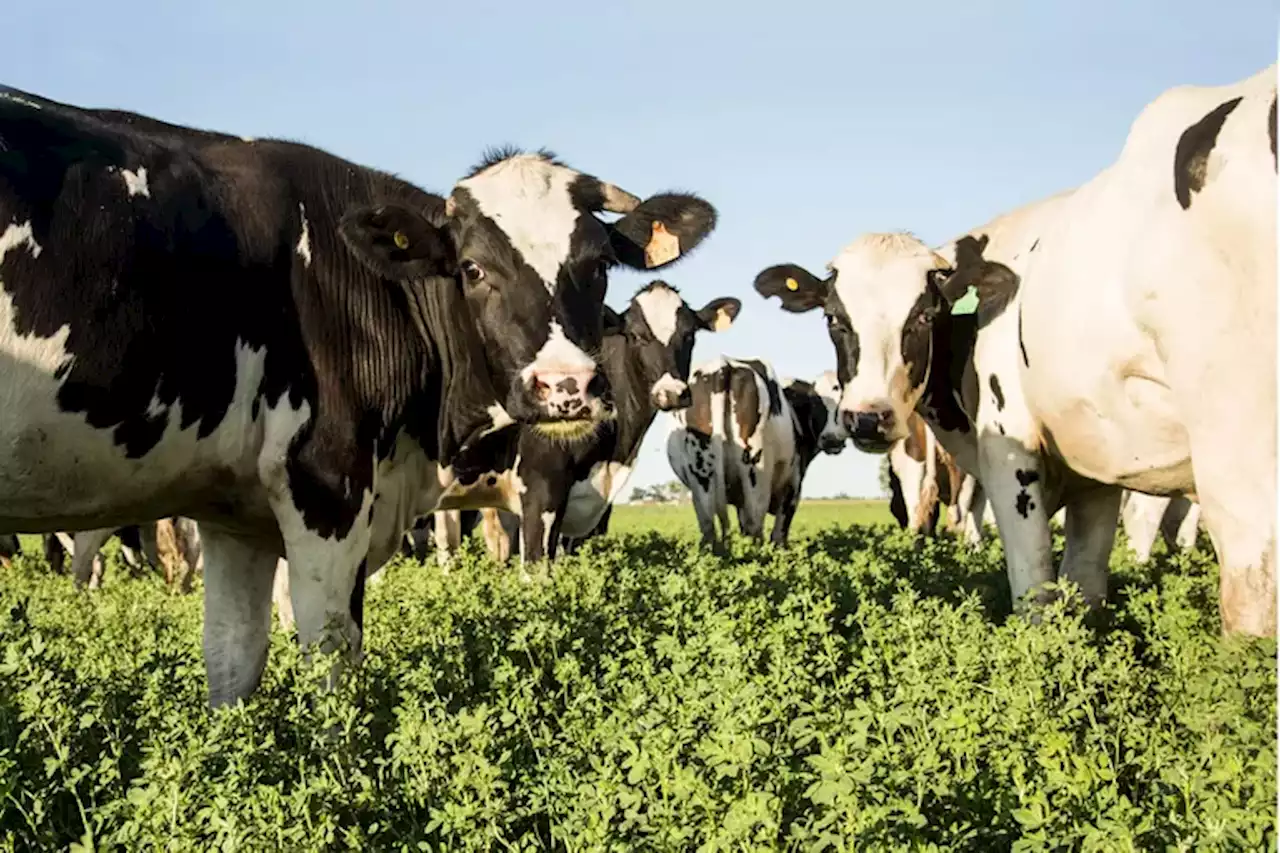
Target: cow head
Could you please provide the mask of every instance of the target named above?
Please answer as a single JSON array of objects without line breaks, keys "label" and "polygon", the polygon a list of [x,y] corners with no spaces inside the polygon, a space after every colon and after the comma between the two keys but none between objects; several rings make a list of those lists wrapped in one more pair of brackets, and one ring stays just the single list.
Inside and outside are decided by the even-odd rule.
[{"label": "cow head", "polygon": [[828,267],[828,276],[820,279],[793,263],[771,267],[758,274],[754,287],[764,298],[778,296],[785,311],[806,312],[820,307],[826,316],[829,334],[836,350],[838,379],[841,389],[839,408],[841,421],[859,450],[882,453],[907,435],[908,419],[926,390],[933,358],[936,320],[966,291],[971,276],[955,275],[947,261],[910,234],[866,234],[851,242]]},{"label": "cow head", "polygon": [[783,383],[782,390],[797,417],[803,436],[803,442],[818,451],[833,455],[840,453],[849,437],[839,415],[839,406],[841,394],[840,384],[834,371],[826,371],[814,382],[792,379]]},{"label": "cow head", "polygon": [[740,311],[741,302],[734,298],[716,298],[697,311],[692,309],[675,289],[663,281],[656,280],[641,288],[632,299],[626,311],[618,315],[606,309],[606,322],[610,333],[624,335],[628,344],[627,355],[646,382],[652,404],[660,410],[668,411],[689,406],[691,397],[687,383],[696,333],[705,330],[717,332],[729,328]]},{"label": "cow head", "polygon": [[[508,391],[504,407],[511,416],[555,437],[569,437],[592,432],[597,422],[612,416],[611,391],[596,359],[602,341],[604,301],[609,269],[619,263],[639,269],[663,268],[686,255],[714,229],[716,214],[713,206],[691,195],[664,193],[642,200],[590,175],[573,170],[546,153],[496,152],[459,183],[439,210],[422,211],[391,204],[348,212],[341,230],[349,246],[377,270],[394,278],[447,275],[460,279],[493,372]],[[615,222],[605,222],[597,213],[622,214]]]}]

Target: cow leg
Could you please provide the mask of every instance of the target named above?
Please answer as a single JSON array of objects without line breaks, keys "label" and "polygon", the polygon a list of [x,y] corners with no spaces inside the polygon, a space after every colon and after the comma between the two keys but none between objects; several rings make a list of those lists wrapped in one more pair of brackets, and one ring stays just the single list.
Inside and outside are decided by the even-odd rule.
[{"label": "cow leg", "polygon": [[10,566],[12,558],[21,552],[21,548],[19,540],[16,534],[0,534],[0,564],[6,568]]},{"label": "cow leg", "polygon": [[275,567],[272,589],[272,599],[275,604],[282,628],[287,631],[293,630],[295,623],[291,598],[289,588],[289,571],[288,562],[283,558],[278,558]]},{"label": "cow leg", "polygon": [[203,529],[203,545],[205,560],[205,608],[203,642],[211,706],[217,708],[247,698],[256,690],[265,666],[270,629],[272,580],[277,558],[276,553],[218,528],[206,525]]},{"label": "cow leg", "polygon": [[1143,565],[1149,561],[1156,537],[1160,532],[1162,519],[1169,506],[1169,499],[1125,490],[1121,503],[1120,514],[1122,526],[1128,540],[1129,548],[1138,564]]},{"label": "cow leg", "polygon": [[779,501],[771,536],[771,544],[780,547],[785,547],[788,541],[791,524],[798,507],[801,490],[800,478],[799,477],[789,485]]},{"label": "cow leg", "polygon": [[1015,612],[1026,613],[1032,600],[1043,600],[1042,586],[1055,580],[1049,522],[1043,490],[1043,474],[1039,456],[1011,438],[986,434],[979,441],[980,480],[987,493],[1004,546],[1007,572]]},{"label": "cow leg", "polygon": [[495,508],[483,508],[481,512],[482,531],[487,550],[493,560],[504,565],[510,559],[511,543],[511,534],[503,521],[501,511]]},{"label": "cow leg", "polygon": [[[143,573],[145,559],[151,569],[160,567],[158,563],[147,558],[139,527],[131,525],[117,529],[116,534],[121,546],[120,552],[122,561],[129,568],[131,576],[140,577]],[[151,529],[153,525],[142,525]]]},{"label": "cow leg", "polygon": [[1122,490],[1112,486],[1101,486],[1075,498],[1066,509],[1066,545],[1060,577],[1077,583],[1085,602],[1093,609],[1106,602],[1109,572],[1109,557],[1114,544]]},{"label": "cow leg", "polygon": [[173,519],[175,542],[185,568],[179,583],[180,591],[184,594],[190,594],[195,576],[203,573],[203,556],[199,531],[197,523],[192,519],[180,517]]},{"label": "cow leg", "polygon": [[1160,532],[1170,552],[1189,550],[1194,547],[1199,520],[1199,505],[1184,497],[1179,496],[1169,499],[1168,505],[1160,521]]},{"label": "cow leg", "polygon": [[437,563],[443,574],[448,574],[448,564],[452,556],[460,548],[462,535],[461,530],[462,523],[460,510],[446,510],[433,513],[433,526],[436,558]]},{"label": "cow leg", "polygon": [[104,569],[100,553],[101,549],[115,532],[116,528],[103,528],[95,530],[77,532],[74,537],[72,572],[76,586],[83,587],[87,585],[89,589],[98,589],[101,585]]},{"label": "cow leg", "polygon": [[988,501],[986,493],[978,478],[970,475],[966,477],[964,488],[968,488],[968,496],[962,500],[965,510],[963,530],[963,537],[970,546],[977,547],[981,545],[984,535],[985,518]]},{"label": "cow leg", "polygon": [[42,539],[43,549],[46,561],[52,573],[61,575],[65,570],[66,549],[57,534],[43,534]]}]

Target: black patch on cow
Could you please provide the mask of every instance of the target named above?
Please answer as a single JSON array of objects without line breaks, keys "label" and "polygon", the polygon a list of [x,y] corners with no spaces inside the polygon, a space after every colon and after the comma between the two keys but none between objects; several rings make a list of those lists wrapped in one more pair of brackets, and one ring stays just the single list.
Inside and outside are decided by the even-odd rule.
[{"label": "black patch on cow", "polygon": [[944,431],[966,433],[971,429],[969,416],[956,400],[962,388],[965,369],[971,359],[977,332],[976,318],[972,315],[954,315],[942,310],[936,317],[933,327],[933,346],[932,361],[924,394],[922,399],[936,425]]},{"label": "black patch on cow", "polygon": [[1269,109],[1268,116],[1268,128],[1267,128],[1270,150],[1273,156],[1273,168],[1280,170],[1280,159],[1277,159],[1277,99],[1274,95]]},{"label": "black patch on cow", "polygon": [[989,375],[989,385],[996,403],[997,411],[1003,411],[1005,404],[1005,400],[999,380],[995,374]]},{"label": "black patch on cow", "polygon": [[1028,252],[1034,252],[1038,246],[1039,242],[1038,237],[1033,243]]},{"label": "black patch on cow", "polygon": [[[770,417],[781,413],[781,394],[778,385],[770,378],[768,365],[757,359],[736,359],[742,363],[748,365],[763,381],[767,390]],[[758,401],[758,394],[751,398]],[[740,380],[746,382],[745,374]]]},{"label": "black patch on cow", "polygon": [[803,467],[807,466],[821,450],[819,439],[828,422],[828,412],[826,404],[811,382],[796,380],[783,389],[783,393],[794,414],[793,422],[796,453]]},{"label": "black patch on cow", "polygon": [[1035,505],[1030,495],[1026,490],[1022,490],[1018,495],[1016,499],[1015,507],[1019,514],[1024,518],[1028,517],[1031,510],[1035,509]]},{"label": "black patch on cow", "polygon": [[934,335],[933,328],[937,317],[945,311],[945,304],[941,294],[936,289],[928,288],[916,300],[906,317],[900,338],[901,355],[908,372],[908,387],[914,389],[923,385],[931,368]]},{"label": "black patch on cow", "polygon": [[1006,431],[1001,423],[997,422],[996,425],[999,434],[1003,436],[1006,435]]},{"label": "black patch on cow", "polygon": [[367,561],[362,559],[356,571],[356,576],[349,603],[349,612],[354,623],[358,629],[363,630],[363,620],[365,589],[367,572]]},{"label": "black patch on cow", "polygon": [[1216,143],[1218,135],[1225,120],[1241,101],[1241,96],[1222,103],[1184,131],[1177,142],[1173,166],[1175,195],[1182,209],[1188,209],[1192,201],[1191,194],[1203,190],[1207,176],[1208,159]]},{"label": "black patch on cow", "polygon": [[1019,310],[1017,325],[1017,334],[1019,347],[1024,366],[1029,368],[1029,361],[1023,337],[1023,327],[1021,310]]},{"label": "black patch on cow", "polygon": [[1015,470],[1015,476],[1020,485],[1025,488],[1040,480],[1040,476],[1038,472],[1034,470],[1022,469]]},{"label": "black patch on cow", "polygon": [[690,473],[705,493],[710,492],[712,475],[711,448],[711,440],[710,435],[697,432],[688,432],[695,445]]},{"label": "black patch on cow", "polygon": [[890,508],[891,513],[901,528],[906,528],[908,524],[907,508],[901,482],[891,465],[889,469],[890,489],[891,493]]}]

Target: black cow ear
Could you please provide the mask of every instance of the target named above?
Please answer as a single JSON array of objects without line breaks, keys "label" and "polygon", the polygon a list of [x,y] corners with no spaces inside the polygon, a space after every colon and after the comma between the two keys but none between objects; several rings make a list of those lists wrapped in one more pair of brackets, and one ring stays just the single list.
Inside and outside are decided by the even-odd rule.
[{"label": "black cow ear", "polygon": [[731,327],[741,308],[741,300],[726,297],[713,299],[696,313],[703,328],[716,332],[723,331]]},{"label": "black cow ear", "polygon": [[607,335],[612,334],[620,334],[624,332],[626,323],[625,317],[614,310],[606,304],[603,307],[603,333]]},{"label": "black cow ear", "polygon": [[783,309],[793,313],[803,313],[823,306],[829,297],[831,285],[831,280],[819,279],[800,266],[792,264],[781,264],[766,269],[757,276],[754,283],[755,290],[766,299],[775,296],[780,297],[781,305]]},{"label": "black cow ear", "polygon": [[432,224],[424,213],[398,204],[365,207],[350,209],[339,222],[339,233],[352,252],[373,271],[387,278],[401,280],[439,276],[452,277],[457,269],[456,247],[447,229]]},{"label": "black cow ear", "polygon": [[693,195],[680,193],[661,193],[648,198],[620,219],[609,225],[611,242],[618,260],[633,269],[650,270],[665,267],[686,256],[714,229],[717,219],[715,208],[707,202]]}]

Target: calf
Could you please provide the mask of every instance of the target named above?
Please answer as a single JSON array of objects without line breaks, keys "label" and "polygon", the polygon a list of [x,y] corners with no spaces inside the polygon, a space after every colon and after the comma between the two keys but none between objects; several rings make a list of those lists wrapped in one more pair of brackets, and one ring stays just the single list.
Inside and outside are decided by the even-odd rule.
[{"label": "calf", "polygon": [[1055,580],[1048,519],[1065,505],[1067,545],[1061,575],[1076,582],[1090,605],[1103,602],[1122,489],[1198,499],[1221,563],[1220,602],[1223,631],[1275,635],[1275,474],[1276,83],[1274,66],[1246,80],[1221,87],[1182,87],[1162,94],[1139,115],[1117,161],[1086,184],[997,219],[934,251],[909,234],[865,235],[846,247],[823,280],[791,264],[770,268],[757,276],[756,290],[792,311],[825,310],[844,387],[840,409],[856,445],[881,452],[904,435],[909,411],[919,410],[963,469],[977,475],[988,496],[1004,543],[1011,590],[1019,610]]},{"label": "calf", "polygon": [[762,541],[767,513],[776,516],[770,541],[784,546],[800,499],[804,474],[819,452],[839,454],[848,436],[836,417],[839,393],[835,375],[825,372],[816,383],[794,380],[779,382],[766,361],[722,358],[698,366],[690,380],[691,400],[688,407],[674,414],[666,452],[674,473],[690,490],[703,544],[722,552],[730,535],[728,507],[735,506],[742,534]]},{"label": "calf", "polygon": [[941,446],[922,417],[912,411],[910,418],[907,437],[895,444],[889,452],[891,501],[890,509],[900,526],[920,534],[934,535],[942,505],[947,507],[947,530],[961,533],[970,544],[978,544],[981,540],[983,497],[976,479],[961,470],[951,455]]},{"label": "calf", "polygon": [[[613,393],[616,416],[588,439],[555,441],[533,430],[521,430],[511,466],[499,476],[511,484],[498,503],[519,517],[522,559],[527,562],[555,556],[560,539],[572,542],[590,536],[626,485],[641,443],[658,411],[672,411],[689,403],[688,375],[696,335],[702,331],[720,331],[730,327],[740,310],[739,299],[715,298],[698,310],[691,308],[672,285],[658,279],[639,289],[623,314],[607,313],[608,328],[599,357]],[[498,529],[486,537],[491,542],[501,542]]]},{"label": "calf", "polygon": [[249,141],[115,111],[82,109],[6,88],[0,91],[0,352],[9,368],[0,377],[0,532],[93,530],[179,514],[199,521],[205,557],[204,649],[213,706],[234,702],[256,690],[268,649],[271,568],[285,554],[299,639],[360,654],[364,578],[391,557],[411,522],[434,509],[441,493],[474,475],[472,451],[480,438],[519,421],[561,434],[579,434],[610,415],[609,389],[591,354],[600,348],[608,270],[616,262],[650,270],[675,261],[712,230],[715,209],[693,196],[662,194],[644,201],[543,153],[495,152],[442,197],[306,145],[271,139]]}]

